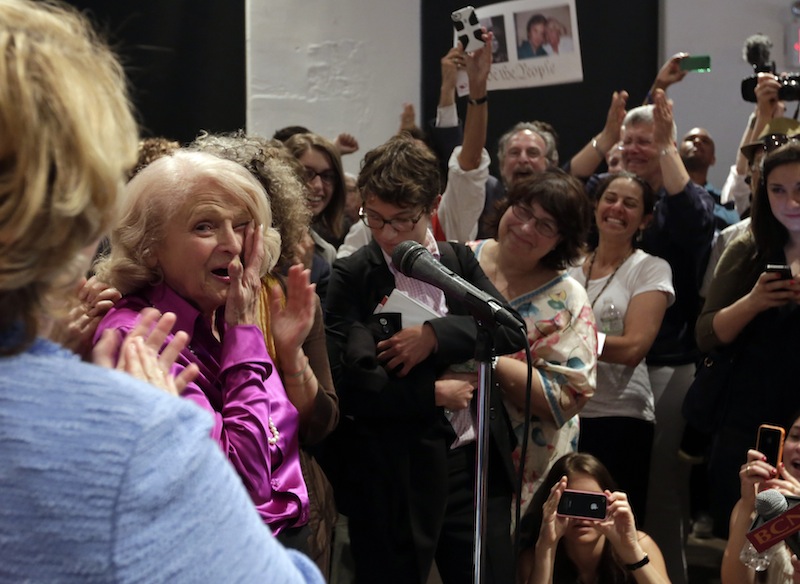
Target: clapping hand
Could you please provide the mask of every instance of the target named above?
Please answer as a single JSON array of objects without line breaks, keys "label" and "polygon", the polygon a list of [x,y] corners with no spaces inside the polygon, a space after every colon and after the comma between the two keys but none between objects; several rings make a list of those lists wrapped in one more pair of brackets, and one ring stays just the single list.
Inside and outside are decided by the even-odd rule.
[{"label": "clapping hand", "polygon": [[186,367],[176,376],[171,373],[171,369],[176,360],[189,341],[189,335],[183,331],[176,333],[171,341],[160,350],[176,321],[176,315],[168,312],[162,315],[156,308],[144,308],[134,328],[123,338],[113,329],[106,329],[92,351],[92,359],[95,364],[125,372],[173,395],[179,395],[197,376],[199,372],[198,366],[193,363]]}]

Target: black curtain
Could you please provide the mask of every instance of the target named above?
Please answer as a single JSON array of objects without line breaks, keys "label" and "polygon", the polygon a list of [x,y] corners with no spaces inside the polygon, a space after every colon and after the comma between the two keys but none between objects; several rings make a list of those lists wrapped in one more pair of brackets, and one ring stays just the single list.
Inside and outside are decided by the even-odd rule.
[{"label": "black curtain", "polygon": [[[490,91],[487,149],[493,159],[492,171],[497,176],[496,159],[497,139],[518,121],[540,120],[552,123],[559,135],[559,153],[562,161],[566,161],[602,129],[605,122],[612,92],[624,88],[630,93],[628,108],[641,104],[659,68],[657,43],[658,35],[658,3],[638,0],[616,0],[612,2],[598,2],[594,0],[575,0],[583,70],[583,82],[533,88]],[[452,45],[452,24],[449,13],[464,6],[464,0],[422,0],[421,8],[422,26],[422,109],[424,121],[434,119],[438,101],[441,76],[440,59]],[[465,107],[463,98],[458,105],[462,121]],[[476,1],[471,4],[477,7],[496,3]]]},{"label": "black curtain", "polygon": [[104,0],[71,0],[71,4],[86,12],[107,38],[123,61],[131,84],[131,93],[144,136],[163,136],[184,143],[191,141],[201,129],[213,132],[231,131],[246,126],[245,0],[137,0],[133,3]]}]

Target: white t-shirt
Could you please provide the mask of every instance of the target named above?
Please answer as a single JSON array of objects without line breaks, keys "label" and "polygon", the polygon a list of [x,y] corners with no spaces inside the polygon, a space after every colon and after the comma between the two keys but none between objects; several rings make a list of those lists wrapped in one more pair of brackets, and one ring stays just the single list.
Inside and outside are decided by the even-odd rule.
[{"label": "white t-shirt", "polygon": [[[635,368],[620,364],[597,361],[597,386],[595,394],[581,410],[581,417],[592,418],[616,416],[655,421],[654,400],[647,369],[643,359]],[[595,311],[601,311],[607,299],[611,300],[625,318],[631,298],[639,294],[651,291],[662,291],[668,294],[668,306],[674,302],[675,297],[671,268],[665,260],[648,254],[637,249],[621,266],[601,296],[597,297],[611,276],[590,280],[587,292]],[[569,275],[585,285],[586,278],[580,265],[568,269]]]}]

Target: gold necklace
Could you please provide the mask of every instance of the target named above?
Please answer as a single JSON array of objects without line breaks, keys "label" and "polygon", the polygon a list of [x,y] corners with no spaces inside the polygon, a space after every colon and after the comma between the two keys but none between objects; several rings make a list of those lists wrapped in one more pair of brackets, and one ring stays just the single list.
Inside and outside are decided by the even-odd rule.
[{"label": "gold necklace", "polygon": [[[599,292],[591,303],[591,308],[593,309],[598,299],[605,291],[618,271],[621,267],[633,253],[634,249],[632,248],[615,268]],[[591,257],[585,283],[585,287],[588,293],[588,287],[597,253],[596,248]]]}]

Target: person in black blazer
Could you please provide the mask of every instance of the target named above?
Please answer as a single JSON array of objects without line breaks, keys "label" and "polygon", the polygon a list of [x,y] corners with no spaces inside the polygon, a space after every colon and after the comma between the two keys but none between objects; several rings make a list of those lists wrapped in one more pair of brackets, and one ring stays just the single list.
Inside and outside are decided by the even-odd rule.
[{"label": "person in black blazer", "polygon": [[[427,247],[444,265],[503,302],[467,246],[435,242],[428,223],[439,199],[439,177],[435,155],[406,136],[396,136],[366,155],[358,182],[363,202],[361,218],[372,229],[373,241],[350,256],[336,261],[329,284],[326,323],[332,370],[344,417],[327,452],[338,506],[349,518],[349,530],[357,582],[426,582],[434,560],[445,583],[464,583],[472,580],[475,442],[473,394],[478,376],[461,365],[474,358],[478,327],[460,300],[446,295],[439,289],[405,276],[389,265],[395,245],[411,239]],[[486,582],[513,582],[513,556],[509,516],[515,476],[510,455],[514,439],[499,395],[494,391],[489,414],[490,442],[487,490]],[[396,288],[404,290],[442,316],[404,329],[397,314],[374,314],[375,307]],[[497,354],[513,353],[526,345],[523,331],[498,326],[493,335]]]}]

